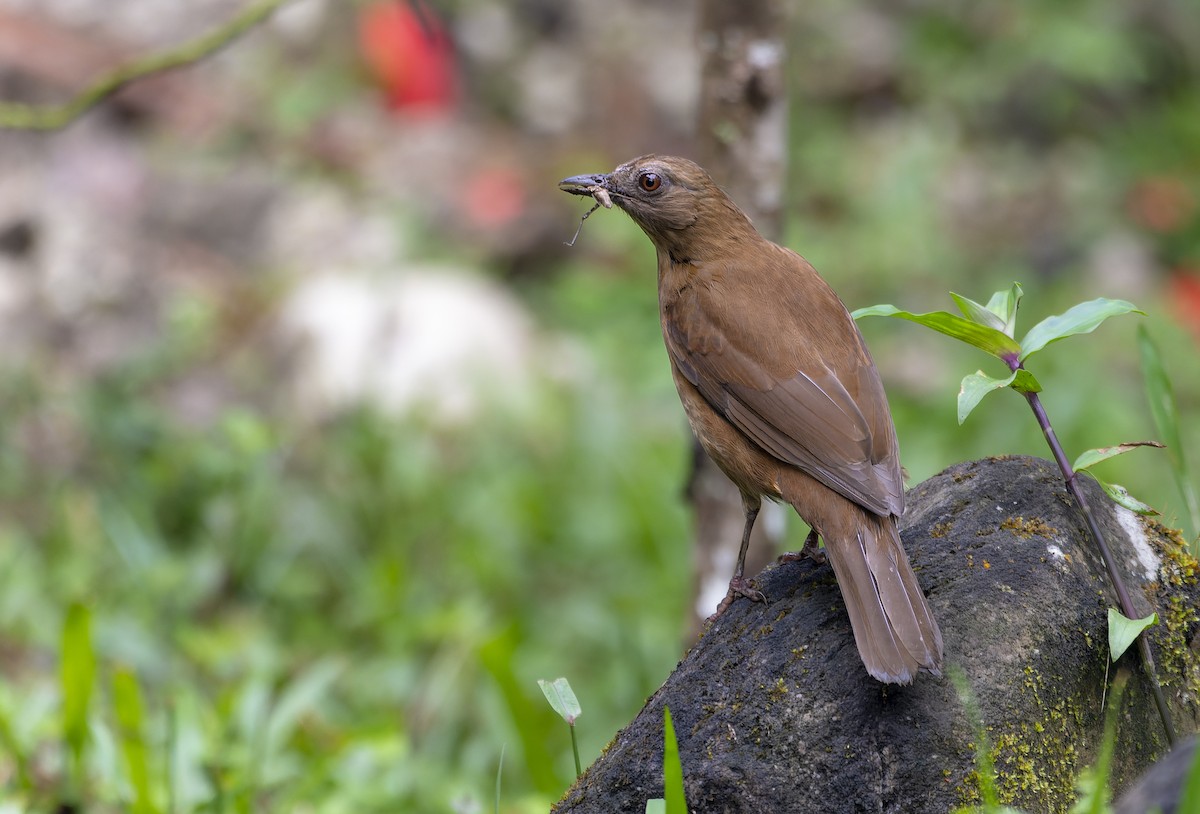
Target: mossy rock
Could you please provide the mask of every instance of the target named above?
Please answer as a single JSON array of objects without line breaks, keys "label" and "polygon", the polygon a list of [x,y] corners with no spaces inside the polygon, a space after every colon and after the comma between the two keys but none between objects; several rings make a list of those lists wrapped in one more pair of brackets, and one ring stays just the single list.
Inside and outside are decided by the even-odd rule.
[{"label": "mossy rock", "polygon": [[[861,665],[831,568],[806,560],[769,568],[757,577],[770,605],[739,601],[711,626],[641,711],[553,809],[557,812],[644,812],[646,799],[662,796],[662,721],[664,704],[672,708],[690,808],[698,812],[945,812],[979,800],[976,748],[981,736],[949,678],[921,675],[910,687],[886,686],[870,678]],[[1115,666],[1108,663],[1107,610],[1117,602],[1083,521],[1053,464],[1038,458],[1015,457],[958,464],[911,490],[901,528],[907,550],[944,633],[947,671],[959,671],[971,688],[997,773],[1000,801],[1033,812],[1067,812],[1075,798],[1075,775],[1097,757],[1102,735],[1105,699],[1117,674],[1131,675],[1122,697],[1112,780],[1119,790],[1166,750],[1164,731],[1132,648]],[[1085,490],[1143,616],[1157,609],[1164,622],[1151,633],[1158,673],[1181,736],[1200,726],[1200,671],[1197,570],[1177,535],[1116,506],[1086,477]]]}]

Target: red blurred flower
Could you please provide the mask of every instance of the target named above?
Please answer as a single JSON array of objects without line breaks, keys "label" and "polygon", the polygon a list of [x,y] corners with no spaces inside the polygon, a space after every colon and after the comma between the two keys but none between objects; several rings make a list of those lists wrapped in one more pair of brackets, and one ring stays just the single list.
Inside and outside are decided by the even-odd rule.
[{"label": "red blurred flower", "polygon": [[525,183],[523,176],[512,168],[489,168],[476,173],[467,183],[462,201],[462,206],[472,224],[480,228],[494,230],[509,225],[523,214],[527,205]]},{"label": "red blurred flower", "polygon": [[1176,316],[1200,342],[1200,268],[1195,269],[1179,268],[1173,271],[1168,281],[1167,297]]},{"label": "red blurred flower", "polygon": [[410,4],[399,0],[381,0],[362,7],[358,20],[359,49],[367,65],[384,90],[389,108],[435,112],[449,109],[456,102],[458,90],[457,72],[452,45],[443,25],[428,5],[417,0]]}]

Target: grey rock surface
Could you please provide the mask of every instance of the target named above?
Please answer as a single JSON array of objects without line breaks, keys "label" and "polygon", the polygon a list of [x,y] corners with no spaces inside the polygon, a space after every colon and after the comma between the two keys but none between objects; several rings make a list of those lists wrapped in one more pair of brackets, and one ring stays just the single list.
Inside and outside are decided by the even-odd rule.
[{"label": "grey rock surface", "polygon": [[[979,800],[976,752],[982,725],[996,768],[1000,800],[1033,813],[1069,810],[1077,773],[1094,761],[1101,741],[1106,694],[1117,674],[1131,673],[1122,701],[1112,779],[1119,790],[1166,750],[1165,736],[1133,650],[1108,667],[1107,609],[1117,603],[1082,519],[1053,464],[1042,459],[1018,457],[962,463],[911,489],[901,528],[906,547],[944,633],[947,673],[961,673],[979,710],[971,716],[950,678],[922,674],[912,686],[884,686],[866,675],[856,651],[841,598],[829,566],[806,560],[769,568],[757,577],[771,604],[736,603],[710,627],[640,712],[554,808],[555,812],[643,812],[646,799],[662,796],[662,708],[669,705],[679,741],[689,807],[696,812],[944,812]],[[1200,691],[1196,569],[1177,536],[1112,504],[1090,480],[1085,487],[1141,611],[1157,609],[1164,620],[1152,637],[1159,674],[1181,735],[1197,730]]]}]

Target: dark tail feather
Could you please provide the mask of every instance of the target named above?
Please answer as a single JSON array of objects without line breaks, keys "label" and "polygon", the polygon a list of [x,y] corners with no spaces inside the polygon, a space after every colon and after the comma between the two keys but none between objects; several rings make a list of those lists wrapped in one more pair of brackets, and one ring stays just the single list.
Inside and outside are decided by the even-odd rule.
[{"label": "dark tail feather", "polygon": [[911,682],[920,668],[940,676],[943,648],[941,634],[903,549],[894,518],[877,516],[847,501],[850,511],[838,512],[846,521],[821,529],[828,559],[832,566],[847,607],[857,647],[868,672],[880,681],[903,684]]}]

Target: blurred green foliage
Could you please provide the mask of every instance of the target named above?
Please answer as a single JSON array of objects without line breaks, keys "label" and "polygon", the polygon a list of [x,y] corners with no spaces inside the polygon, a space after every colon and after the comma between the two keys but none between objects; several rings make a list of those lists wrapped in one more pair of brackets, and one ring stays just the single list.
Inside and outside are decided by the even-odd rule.
[{"label": "blurred green foliage", "polygon": [[[0,732],[14,749],[1,759],[10,798],[43,805],[68,792],[60,737],[83,750],[81,787],[91,810],[117,810],[145,798],[161,811],[170,792],[180,810],[292,810],[303,801],[317,810],[444,811],[454,801],[486,801],[501,748],[507,746],[505,811],[544,811],[575,775],[560,723],[540,698],[537,678],[565,672],[593,712],[579,731],[584,760],[593,760],[618,723],[632,716],[678,658],[689,576],[686,520],[678,495],[688,452],[672,394],[614,374],[638,369],[638,352],[609,357],[597,372],[606,388],[543,383],[528,413],[493,414],[469,427],[448,428],[419,418],[390,420],[365,410],[312,428],[237,407],[211,428],[189,428],[155,403],[160,391],[216,339],[194,335],[156,352],[79,389],[61,392],[33,376],[7,381],[0,496],[9,510],[0,526],[0,611],[5,679],[0,684]],[[90,708],[80,690],[60,697],[46,669],[63,659],[65,682],[87,681],[87,637],[74,632],[58,647],[67,608],[90,609],[97,673]],[[565,275],[546,301],[602,300],[610,279],[583,269]],[[45,431],[72,447],[72,472],[30,449],[27,436]],[[76,722],[90,710],[90,732]]]}]

